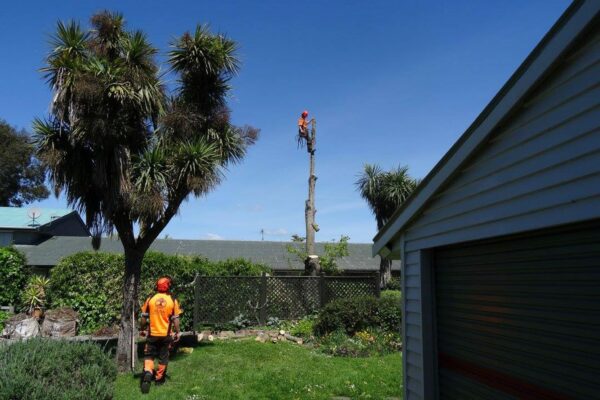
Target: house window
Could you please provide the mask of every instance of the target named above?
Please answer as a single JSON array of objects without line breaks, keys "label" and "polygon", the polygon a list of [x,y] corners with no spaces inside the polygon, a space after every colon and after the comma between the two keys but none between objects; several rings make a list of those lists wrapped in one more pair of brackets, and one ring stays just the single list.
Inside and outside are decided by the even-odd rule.
[{"label": "house window", "polygon": [[8,246],[12,244],[13,242],[13,237],[12,232],[0,232],[0,247]]}]

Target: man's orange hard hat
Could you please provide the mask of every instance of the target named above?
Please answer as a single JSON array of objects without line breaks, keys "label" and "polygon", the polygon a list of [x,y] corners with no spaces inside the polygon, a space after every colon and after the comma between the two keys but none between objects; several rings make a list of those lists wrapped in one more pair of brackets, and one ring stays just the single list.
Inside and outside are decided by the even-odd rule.
[{"label": "man's orange hard hat", "polygon": [[302,113],[302,117],[305,118],[309,115],[307,114],[309,114],[307,110],[304,110]]},{"label": "man's orange hard hat", "polygon": [[168,292],[170,288],[171,284],[171,279],[168,277],[162,277],[157,281],[156,286],[158,292]]}]

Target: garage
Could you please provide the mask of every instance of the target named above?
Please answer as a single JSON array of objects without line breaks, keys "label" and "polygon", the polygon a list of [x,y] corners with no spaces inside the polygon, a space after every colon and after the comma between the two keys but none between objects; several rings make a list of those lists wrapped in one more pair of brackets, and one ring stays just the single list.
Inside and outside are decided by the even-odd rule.
[{"label": "garage", "polygon": [[404,399],[600,399],[600,2],[596,0],[575,0],[485,108],[374,238],[373,255],[401,261]]},{"label": "garage", "polygon": [[497,240],[477,242],[435,249],[435,273],[438,359],[439,367],[439,393],[441,399],[464,399],[473,396],[490,399],[522,398],[541,399],[591,399],[600,397],[600,350],[598,339],[600,331],[600,224],[577,225],[557,230],[542,231]]}]

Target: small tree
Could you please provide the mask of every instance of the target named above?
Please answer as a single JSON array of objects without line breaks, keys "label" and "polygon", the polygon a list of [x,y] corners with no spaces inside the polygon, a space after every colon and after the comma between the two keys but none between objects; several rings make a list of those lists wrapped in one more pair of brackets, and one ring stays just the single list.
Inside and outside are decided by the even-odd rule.
[{"label": "small tree", "polygon": [[97,237],[116,231],[124,249],[125,268],[117,361],[121,370],[131,367],[134,358],[135,312],[139,307],[138,297],[142,260],[149,247],[177,212],[182,202],[191,194],[197,197],[210,192],[221,180],[227,167],[242,160],[249,145],[255,142],[259,131],[250,127],[237,127],[231,124],[226,98],[230,88],[228,82],[238,71],[239,63],[236,57],[236,43],[222,35],[213,35],[205,25],[172,40],[167,67],[177,78],[176,90],[169,93],[161,79],[162,75],[155,58],[157,52],[143,32],[126,30],[123,15],[102,11],[91,18],[92,29],[84,31],[77,22],[59,23],[43,72],[54,92],[49,119],[34,121],[38,152],[50,171],[50,178],[56,192],[64,191],[69,204],[86,214],[86,223]]},{"label": "small tree", "polygon": [[[327,275],[336,275],[342,273],[336,261],[341,258],[349,255],[348,246],[349,236],[342,235],[337,243],[335,240],[324,244],[324,252],[319,259],[321,271]],[[296,234],[291,236],[292,243],[287,245],[287,249],[288,253],[294,256],[299,262],[304,263],[308,255],[304,244],[306,239]]]},{"label": "small tree", "polygon": [[0,206],[13,206],[20,207],[31,202],[47,198],[50,193],[44,184],[45,172],[43,167],[34,156],[35,150],[27,133],[18,131],[4,121],[0,120],[0,154]]},{"label": "small tree", "polygon": [[[377,229],[380,230],[387,223],[394,213],[411,194],[418,184],[417,180],[409,176],[407,166],[400,166],[389,171],[384,171],[377,165],[365,164],[363,172],[359,175],[356,185],[361,195],[367,202],[376,219]],[[391,279],[391,271],[392,261],[387,259],[381,258],[380,265],[381,287],[384,287]]]}]

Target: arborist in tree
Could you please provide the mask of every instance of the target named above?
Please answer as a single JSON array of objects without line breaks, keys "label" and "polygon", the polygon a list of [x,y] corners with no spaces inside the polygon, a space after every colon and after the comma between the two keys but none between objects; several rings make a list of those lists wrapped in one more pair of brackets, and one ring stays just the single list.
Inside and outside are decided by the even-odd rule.
[{"label": "arborist in tree", "polygon": [[306,140],[309,153],[312,152],[314,144],[312,138],[310,138],[310,134],[308,126],[313,120],[307,120],[308,114],[309,114],[307,110],[304,110],[301,115],[301,116],[298,120],[298,142],[299,146],[302,145],[303,141]]},{"label": "arborist in tree", "polygon": [[[168,363],[170,346],[179,340],[180,326],[179,317],[182,313],[178,301],[171,295],[170,290],[173,280],[169,277],[161,277],[156,284],[156,289],[157,293],[147,299],[142,307],[141,322],[141,330],[140,335],[147,336],[147,340],[144,350],[144,369],[141,380],[141,389],[142,393],[148,393],[153,379],[159,385],[165,382],[166,371]],[[154,358],[159,358],[159,363],[156,372],[154,370]],[[147,329],[147,333],[143,331]]]}]

